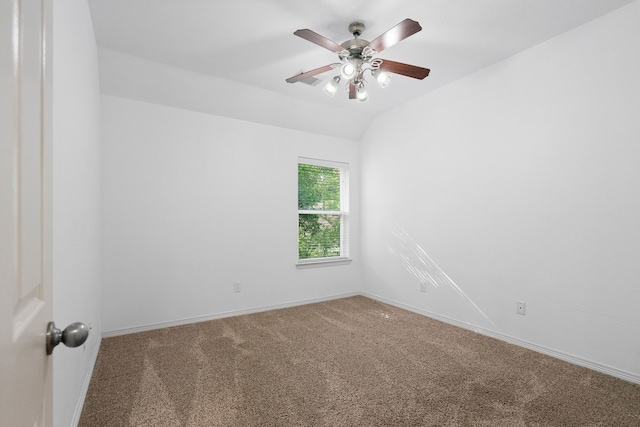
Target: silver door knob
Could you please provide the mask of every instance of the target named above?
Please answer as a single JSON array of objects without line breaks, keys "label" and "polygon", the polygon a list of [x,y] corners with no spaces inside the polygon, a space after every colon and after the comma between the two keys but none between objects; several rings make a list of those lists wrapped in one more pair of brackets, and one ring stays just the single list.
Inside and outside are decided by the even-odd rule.
[{"label": "silver door knob", "polygon": [[89,334],[89,330],[87,326],[80,322],[73,323],[68,326],[62,331],[56,328],[54,322],[49,322],[47,327],[46,338],[46,351],[47,355],[51,355],[54,349],[60,342],[64,343],[67,347],[77,347],[83,344],[86,340]]}]

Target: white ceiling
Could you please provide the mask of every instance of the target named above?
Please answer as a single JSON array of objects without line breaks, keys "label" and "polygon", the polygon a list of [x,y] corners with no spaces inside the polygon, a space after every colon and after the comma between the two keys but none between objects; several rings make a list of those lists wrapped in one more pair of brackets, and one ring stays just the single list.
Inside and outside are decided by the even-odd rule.
[{"label": "white ceiling", "polygon": [[[381,112],[433,90],[598,17],[633,1],[627,0],[331,0],[89,0],[98,46],[105,49],[219,78],[277,93],[279,98],[303,100],[318,109],[344,115],[355,114],[370,120]],[[371,40],[407,17],[419,22],[424,30],[385,50],[383,58],[431,68],[431,74],[422,81],[396,75],[386,90],[370,84],[370,101],[361,104],[349,99],[346,93],[338,93],[334,99],[326,96],[319,86],[313,87],[303,83],[286,84],[285,79],[298,73],[336,62],[337,56],[331,52],[294,35],[294,30],[308,28],[340,44],[353,37],[347,30],[349,22],[360,20],[367,26],[361,38]],[[316,77],[331,78],[334,74],[328,73]]]}]

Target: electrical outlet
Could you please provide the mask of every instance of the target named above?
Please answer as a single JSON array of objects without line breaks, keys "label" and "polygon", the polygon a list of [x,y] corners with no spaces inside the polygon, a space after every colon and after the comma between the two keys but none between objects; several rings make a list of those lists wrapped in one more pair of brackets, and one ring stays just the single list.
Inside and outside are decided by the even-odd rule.
[{"label": "electrical outlet", "polygon": [[236,293],[241,292],[241,283],[239,282],[234,282],[233,287],[234,285],[234,292]]},{"label": "electrical outlet", "polygon": [[517,314],[524,315],[525,315],[525,303],[523,302],[517,302]]},{"label": "electrical outlet", "polygon": [[426,292],[427,290],[427,283],[423,281],[421,282],[420,283],[420,291],[422,292]]}]

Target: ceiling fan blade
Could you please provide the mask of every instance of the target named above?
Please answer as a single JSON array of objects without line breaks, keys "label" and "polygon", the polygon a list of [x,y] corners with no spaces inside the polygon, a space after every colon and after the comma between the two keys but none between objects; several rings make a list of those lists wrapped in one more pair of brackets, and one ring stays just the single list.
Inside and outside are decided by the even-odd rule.
[{"label": "ceiling fan blade", "polygon": [[422,28],[418,22],[407,18],[369,43],[369,47],[379,52],[396,44],[402,40],[422,30]]},{"label": "ceiling fan blade", "polygon": [[285,80],[289,83],[294,83],[312,76],[323,73],[332,69],[341,64],[338,63],[334,63],[305,72],[300,73]]},{"label": "ceiling fan blade", "polygon": [[398,62],[387,60],[382,59],[382,63],[379,67],[379,69],[385,71],[410,77],[422,80],[429,75],[430,69],[425,68]]},{"label": "ceiling fan blade", "polygon": [[342,52],[345,48],[339,44],[315,32],[308,29],[300,29],[294,32],[294,34],[300,37],[336,53]]}]

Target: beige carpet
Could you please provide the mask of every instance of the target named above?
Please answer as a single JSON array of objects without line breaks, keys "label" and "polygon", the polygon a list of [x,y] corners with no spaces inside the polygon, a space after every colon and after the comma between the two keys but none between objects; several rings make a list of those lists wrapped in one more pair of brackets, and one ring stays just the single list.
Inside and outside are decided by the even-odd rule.
[{"label": "beige carpet", "polygon": [[507,426],[640,426],[640,386],[583,368],[466,330],[455,327],[363,297],[353,297],[339,300],[104,339],[100,351],[80,422],[82,427],[119,426]]}]

